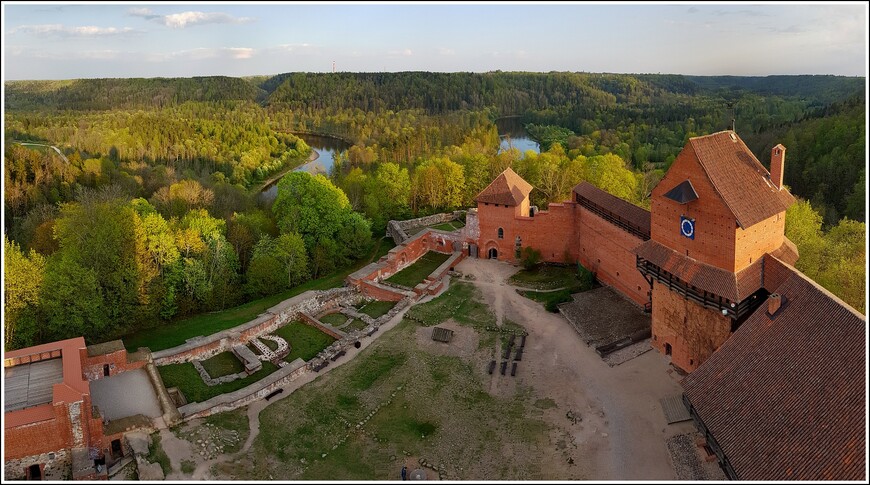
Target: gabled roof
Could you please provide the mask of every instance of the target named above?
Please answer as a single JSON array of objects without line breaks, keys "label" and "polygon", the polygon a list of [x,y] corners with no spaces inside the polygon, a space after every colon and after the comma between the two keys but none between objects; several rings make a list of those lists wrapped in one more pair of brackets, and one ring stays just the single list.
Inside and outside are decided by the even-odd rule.
[{"label": "gabled roof", "polygon": [[685,204],[698,199],[699,198],[694,188],[689,180],[685,180],[666,193],[665,192],[664,196],[681,204]]},{"label": "gabled roof", "polygon": [[690,138],[687,147],[692,149],[715,189],[734,216],[739,226],[745,229],[778,213],[785,211],[796,199],[784,188],[780,189],[771,182],[769,173],[746,146],[735,132],[728,130],[705,136]]},{"label": "gabled roof", "polygon": [[533,187],[524,180],[509,167],[508,167],[474,199],[478,202],[497,204],[503,204],[507,206],[517,206],[521,204],[524,199],[528,197]]},{"label": "gabled roof", "polygon": [[610,212],[634,226],[640,232],[644,234],[648,237],[650,233],[650,212],[642,208],[613,195],[585,181],[574,187],[573,192],[577,195],[582,197]]},{"label": "gabled roof", "polygon": [[682,381],[685,394],[725,455],[739,480],[864,480],[866,471],[866,397],[865,393],[866,361],[866,318],[794,268],[768,255],[765,259],[766,272],[776,274],[779,285],[767,289],[781,295],[783,304],[772,318],[767,311],[767,304],[763,303],[711,357]]}]

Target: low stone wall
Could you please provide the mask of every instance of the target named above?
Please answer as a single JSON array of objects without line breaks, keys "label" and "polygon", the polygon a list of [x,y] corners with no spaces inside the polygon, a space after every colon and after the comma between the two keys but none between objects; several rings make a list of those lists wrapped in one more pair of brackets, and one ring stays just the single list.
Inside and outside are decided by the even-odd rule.
[{"label": "low stone wall", "polygon": [[211,377],[206,370],[198,360],[193,360],[192,364],[199,374],[203,381],[208,386],[213,386],[234,381],[238,379],[246,377],[248,374],[244,371],[239,373],[227,375],[215,378]]},{"label": "low stone wall", "polygon": [[301,313],[316,314],[331,308],[336,308],[345,303],[355,304],[363,298],[358,289],[350,286],[320,291],[311,290],[284,301],[272,307],[252,321],[205,337],[196,337],[179,346],[152,353],[153,360],[156,365],[174,364],[206,359],[221,352],[230,350],[234,345],[245,344],[255,337],[272,332],[281,326],[298,318]]},{"label": "low stone wall", "polygon": [[304,323],[315,328],[324,333],[338,340],[340,340],[346,336],[346,333],[329,326],[324,325],[318,320],[312,316],[304,312],[300,314],[300,320]]},{"label": "low stone wall", "polygon": [[164,421],[167,426],[172,426],[181,420],[181,416],[173,401],[169,395],[158,371],[153,363],[150,362],[144,367],[154,388],[163,413],[163,417]]},{"label": "low stone wall", "polygon": [[6,459],[4,462],[4,478],[6,481],[17,480],[24,480],[26,476],[26,470],[32,465],[42,465],[42,474],[43,480],[57,481],[58,480],[67,480],[71,478],[71,456],[67,449],[61,449],[59,450],[30,456],[18,459]]},{"label": "low stone wall", "polygon": [[459,210],[451,213],[441,213],[408,220],[400,221],[392,220],[388,222],[386,236],[392,237],[397,245],[404,243],[409,238],[407,231],[411,229],[423,226],[429,226],[460,219],[466,214],[466,211]]},{"label": "low stone wall", "polygon": [[289,365],[281,368],[262,379],[246,387],[230,393],[220,395],[200,403],[191,403],[181,407],[179,411],[185,420],[206,416],[238,408],[263,398],[273,391],[283,387],[310,370],[302,359],[296,359]]},{"label": "low stone wall", "polygon": [[[128,354],[121,341],[117,340],[96,346],[90,346],[80,350],[83,376],[86,380],[91,381],[144,367],[147,361],[139,351],[132,354]],[[101,347],[106,347],[117,342],[116,348],[107,348],[107,352],[91,355],[94,351],[99,352]],[[108,376],[105,371],[108,367]]]}]

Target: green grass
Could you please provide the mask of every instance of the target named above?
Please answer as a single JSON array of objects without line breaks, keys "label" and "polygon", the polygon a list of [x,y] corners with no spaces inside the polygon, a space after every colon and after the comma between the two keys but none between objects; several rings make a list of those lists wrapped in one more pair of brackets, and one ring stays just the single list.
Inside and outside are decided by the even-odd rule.
[{"label": "green grass", "polygon": [[557,406],[554,400],[550,398],[542,398],[544,399],[539,399],[534,402],[534,406],[541,409],[548,409],[557,407]]},{"label": "green grass", "polygon": [[351,273],[386,254],[395,244],[392,239],[382,238],[376,243],[368,258],[363,258],[353,265],[339,270],[329,275],[305,283],[292,289],[219,312],[201,314],[196,316],[157,327],[140,330],[122,337],[127,351],[134,351],[140,347],[148,347],[152,352],[169,348],[184,344],[187,339],[198,336],[210,335],[217,332],[240,325],[255,318],[269,308],[287,299],[309,290],[323,290],[343,286],[345,278]]},{"label": "green grass", "polygon": [[281,327],[273,333],[278,336],[286,340],[291,345],[291,351],[285,359],[287,362],[291,362],[297,358],[307,361],[314,357],[322,350],[329,346],[336,339],[311,326],[298,322],[292,322]]},{"label": "green grass", "polygon": [[545,292],[541,292],[530,290],[522,291],[519,293],[523,296],[543,304],[548,311],[555,313],[558,309],[557,305],[572,301],[571,295],[572,291],[569,289],[561,289],[561,290]]},{"label": "green grass", "polygon": [[495,317],[486,304],[481,301],[480,291],[472,285],[458,281],[452,283],[446,292],[431,301],[413,306],[406,314],[407,317],[425,326],[433,326],[452,318],[463,324],[475,327],[495,326],[496,321]]},{"label": "green grass", "polygon": [[580,281],[577,275],[577,271],[575,267],[563,267],[547,265],[539,265],[531,270],[522,270],[511,276],[509,280],[510,284],[527,288],[541,290],[549,290],[576,286]]},{"label": "green grass", "polygon": [[278,343],[271,340],[265,339],[260,339],[260,341],[264,343],[267,347],[273,351],[277,350],[279,345],[278,344]]},{"label": "green grass", "polygon": [[165,475],[172,471],[170,459],[166,454],[161,445],[161,437],[159,433],[154,433],[152,436],[152,443],[149,447],[149,452],[146,458],[148,462],[153,463],[159,463],[159,464]]},{"label": "green grass", "polygon": [[450,254],[445,254],[429,251],[411,265],[387,279],[386,281],[407,287],[412,288],[421,282],[450,257]]},{"label": "green grass", "polygon": [[233,374],[237,374],[244,371],[244,366],[232,352],[227,351],[218,354],[201,362],[201,364],[208,373],[210,377],[215,378]]},{"label": "green grass", "polygon": [[207,386],[191,363],[174,364],[157,367],[166,387],[178,387],[189,402],[202,402],[219,395],[241,389],[259,380],[276,371],[278,367],[269,362],[262,362],[262,369],[247,377],[214,386]]},{"label": "green grass", "polygon": [[364,304],[363,306],[358,308],[359,311],[368,315],[376,319],[387,313],[395,306],[397,302],[389,301],[381,301],[375,300]]},{"label": "green grass", "polygon": [[347,322],[348,318],[347,316],[341,313],[334,313],[318,318],[321,322],[337,327],[342,325]]},{"label": "green grass", "polygon": [[[459,469],[471,470],[500,458],[498,450],[502,445],[530,451],[513,458],[511,470],[499,475],[497,468],[486,467],[485,475],[491,479],[540,479],[540,444],[546,444],[549,428],[543,421],[529,416],[535,397],[522,395],[496,397],[487,393],[476,365],[452,356],[435,356],[417,346],[414,334],[417,325],[405,319],[350,362],[323,375],[297,392],[266,408],[260,415],[261,429],[250,453],[231,462],[215,465],[219,475],[231,475],[233,479],[252,480],[272,477],[277,480],[398,480],[404,452],[433,462],[446,464],[451,473],[460,473]],[[358,432],[355,426],[369,417],[367,421]]]},{"label": "green grass", "polygon": [[186,474],[190,474],[194,472],[196,468],[196,465],[194,461],[190,460],[184,460],[180,462],[181,467],[181,471]]},{"label": "green grass", "polygon": [[349,325],[341,330],[347,332],[354,330],[360,330],[364,329],[367,325],[365,322],[357,318],[355,318]]}]

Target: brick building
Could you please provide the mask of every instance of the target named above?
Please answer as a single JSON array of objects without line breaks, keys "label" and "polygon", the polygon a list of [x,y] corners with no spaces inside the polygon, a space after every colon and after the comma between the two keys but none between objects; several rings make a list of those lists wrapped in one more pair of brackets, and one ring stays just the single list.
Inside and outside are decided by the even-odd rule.
[{"label": "brick building", "polygon": [[733,479],[866,480],[866,318],[793,268],[799,251],[784,235],[785,211],[795,200],[783,185],[785,147],[778,145],[771,150],[771,171],[767,171],[733,130],[691,138],[651,195],[651,211],[643,210],[583,182],[573,190],[573,199],[539,212],[527,202],[531,187],[509,168],[477,197],[480,256],[516,262],[519,247],[530,246],[541,251],[544,260],[553,262],[578,260],[602,281],[651,311],[652,345],[680,369],[691,372],[684,380],[684,402],[726,474]]},{"label": "brick building", "polygon": [[4,353],[4,478],[8,480],[21,479],[65,479],[95,480],[108,478],[106,464],[114,462],[123,454],[121,440],[124,430],[105,429],[100,410],[92,403],[90,381],[145,366],[146,360],[128,356],[120,341],[87,347],[82,336]]}]

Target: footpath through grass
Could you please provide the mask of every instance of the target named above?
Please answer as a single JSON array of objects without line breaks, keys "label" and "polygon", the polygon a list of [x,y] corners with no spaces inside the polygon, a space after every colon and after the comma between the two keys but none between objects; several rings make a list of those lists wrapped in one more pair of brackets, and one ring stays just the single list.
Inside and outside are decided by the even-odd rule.
[{"label": "footpath through grass", "polygon": [[220,312],[206,313],[158,327],[141,330],[122,337],[124,344],[128,351],[134,351],[140,347],[148,347],[152,352],[169,348],[184,344],[186,340],[200,335],[205,336],[240,325],[255,318],[269,308],[285,300],[309,290],[323,290],[342,286],[346,277],[351,273],[382,256],[395,246],[392,238],[381,238],[368,257],[360,260],[353,265],[318,279],[312,280],[294,288]]},{"label": "footpath through grass", "polygon": [[423,281],[428,276],[451,256],[450,254],[445,254],[432,251],[429,251],[411,265],[387,279],[386,281],[407,287],[412,288]]}]

